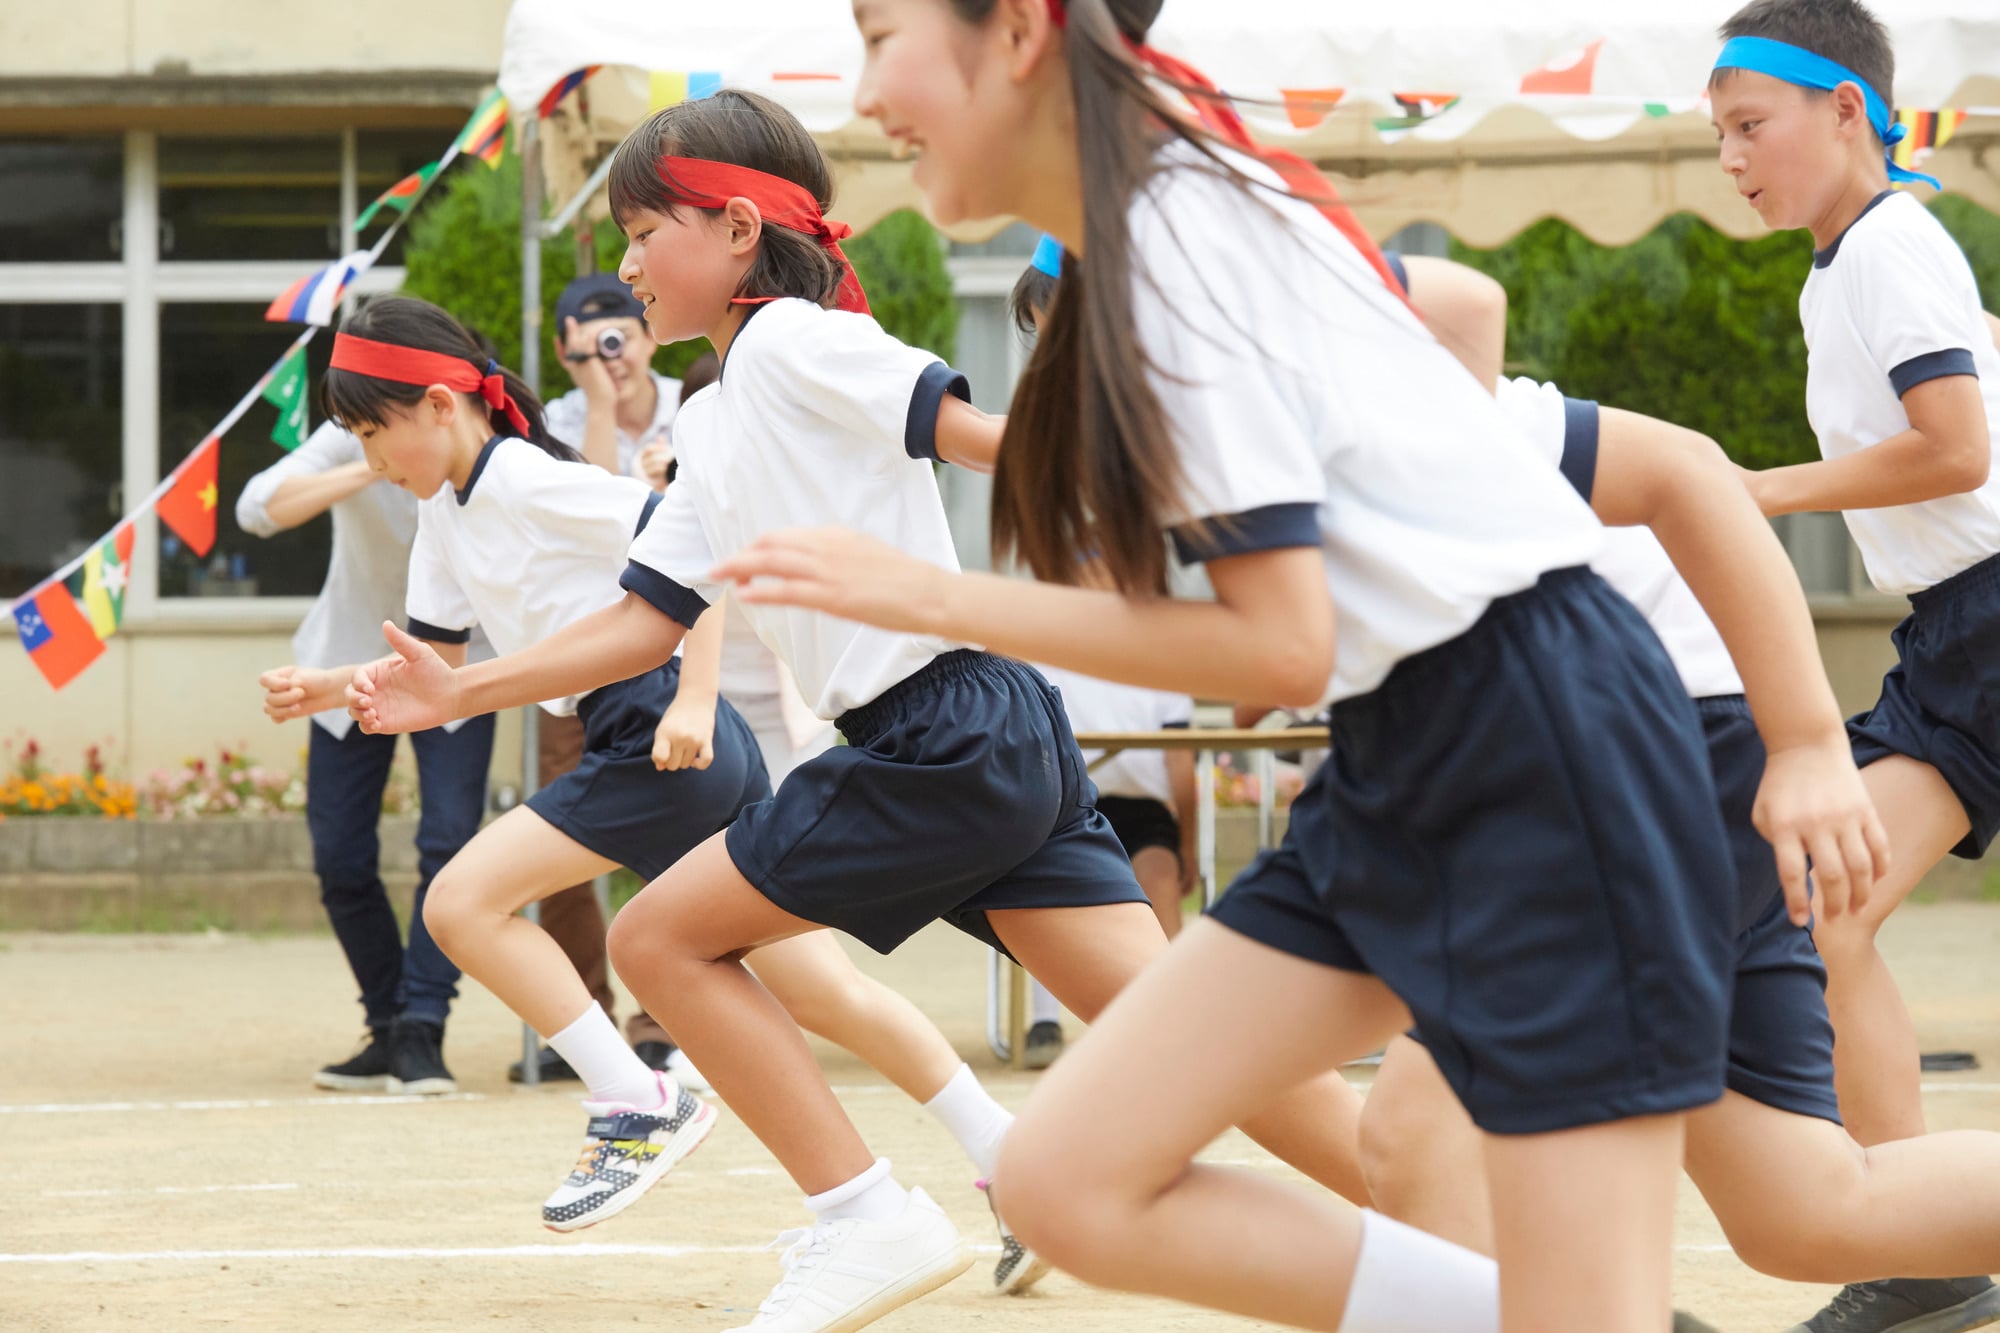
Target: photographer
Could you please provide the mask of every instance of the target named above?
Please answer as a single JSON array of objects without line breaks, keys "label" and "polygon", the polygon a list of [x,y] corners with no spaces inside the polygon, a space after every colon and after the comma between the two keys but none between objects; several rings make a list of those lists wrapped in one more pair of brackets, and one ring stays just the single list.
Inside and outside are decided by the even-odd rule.
[{"label": "photographer", "polygon": [[579,449],[587,460],[614,473],[639,477],[657,490],[664,488],[672,458],[669,429],[681,397],[679,381],[651,371],[650,361],[657,347],[643,325],[643,306],[614,274],[595,274],[576,279],[565,288],[557,302],[555,349],[577,387],[546,406],[549,432]]}]

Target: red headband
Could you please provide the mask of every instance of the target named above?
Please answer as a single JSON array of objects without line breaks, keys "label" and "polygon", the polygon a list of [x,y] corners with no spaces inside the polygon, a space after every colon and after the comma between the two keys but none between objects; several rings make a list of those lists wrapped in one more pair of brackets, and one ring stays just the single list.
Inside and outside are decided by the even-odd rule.
[{"label": "red headband", "polygon": [[[661,180],[680,201],[697,208],[723,209],[731,198],[742,197],[756,205],[764,222],[809,235],[846,268],[837,297],[837,308],[861,314],[871,314],[865,291],[838,243],[853,233],[847,224],[825,219],[814,196],[802,186],[779,177],[742,166],[703,159],[667,156],[657,164]],[[738,297],[733,304],[761,304],[780,298],[774,297]]]},{"label": "red headband", "polygon": [[490,407],[501,411],[523,439],[530,435],[530,425],[524,413],[506,389],[496,362],[488,360],[484,374],[465,358],[336,333],[329,367],[396,383],[416,385],[438,384],[450,389],[479,395]]},{"label": "red headband", "polygon": [[[1272,167],[1293,195],[1317,207],[1371,266],[1383,283],[1408,306],[1410,299],[1377,245],[1340,198],[1334,185],[1306,159],[1282,149],[1255,142],[1230,99],[1200,71],[1180,60],[1143,43],[1127,41],[1128,48],[1142,62],[1188,95],[1203,126],[1226,143]],[[1067,26],[1066,0],[1046,0],[1053,22],[1059,29]]]}]

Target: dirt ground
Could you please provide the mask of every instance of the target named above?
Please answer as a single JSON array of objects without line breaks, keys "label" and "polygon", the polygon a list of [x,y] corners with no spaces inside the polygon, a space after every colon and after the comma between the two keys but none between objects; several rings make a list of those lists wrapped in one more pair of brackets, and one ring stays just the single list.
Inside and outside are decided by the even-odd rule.
[{"label": "dirt ground", "polygon": [[[0,936],[0,1330],[603,1328],[628,1324],[699,1332],[744,1324],[779,1272],[769,1240],[806,1219],[793,1187],[727,1112],[704,1148],[629,1213],[572,1239],[541,1229],[537,1205],[573,1161],[583,1127],[572,1091],[511,1089],[503,1068],[519,1051],[519,1026],[482,988],[467,984],[445,1051],[463,1092],[451,1101],[345,1097],[314,1091],[311,1070],[346,1053],[359,1026],[349,979],[331,938]],[[1245,1321],[1087,1288],[1060,1275],[1018,1300],[988,1295],[994,1233],[962,1156],[928,1116],[844,1053],[826,1050],[825,1063],[865,1136],[897,1161],[900,1178],[929,1188],[983,1251],[971,1274],[880,1324],[884,1331],[1211,1330],[1252,1327]],[[1977,1050],[1989,1071],[1926,1077],[1931,1128],[2000,1127],[2000,986],[1992,964],[2000,938],[2000,905],[1949,904],[1905,909],[1884,937],[1926,1047]],[[1690,1188],[1681,1202],[1677,1300],[1728,1333],[1777,1333],[1816,1309],[1828,1291],[1761,1279],[1728,1254],[1713,1218]],[[949,930],[932,929],[888,961],[854,948],[862,963],[919,1001],[1010,1106],[1027,1096],[1034,1076],[1002,1071],[984,1048],[984,969],[979,949]],[[1231,1134],[1208,1156],[1290,1174],[1246,1140]]]}]

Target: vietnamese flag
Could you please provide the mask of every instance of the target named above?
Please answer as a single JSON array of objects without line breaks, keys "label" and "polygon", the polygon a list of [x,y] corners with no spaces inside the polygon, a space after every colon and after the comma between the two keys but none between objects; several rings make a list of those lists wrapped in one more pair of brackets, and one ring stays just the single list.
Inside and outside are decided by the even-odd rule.
[{"label": "vietnamese flag", "polygon": [[218,493],[219,437],[210,437],[178,467],[175,482],[157,503],[157,514],[198,557],[205,557],[213,547],[217,532],[216,512]]},{"label": "vietnamese flag", "polygon": [[31,659],[54,689],[60,690],[103,654],[105,647],[63,584],[54,582],[30,600],[15,604],[14,617],[19,638]]}]

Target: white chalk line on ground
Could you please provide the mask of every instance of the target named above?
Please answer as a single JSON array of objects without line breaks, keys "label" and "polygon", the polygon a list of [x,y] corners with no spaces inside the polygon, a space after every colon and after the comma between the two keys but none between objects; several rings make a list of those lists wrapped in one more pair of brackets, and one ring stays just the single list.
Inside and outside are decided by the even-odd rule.
[{"label": "white chalk line on ground", "polygon": [[[436,1247],[414,1248],[365,1247],[240,1250],[171,1250],[136,1252],[84,1251],[42,1254],[0,1254],[0,1264],[65,1264],[246,1261],[345,1260],[361,1259],[394,1260],[627,1258],[633,1257],[676,1258],[728,1255],[752,1255],[768,1253],[770,1245],[678,1245],[585,1243],[573,1245],[528,1245],[497,1247]],[[1000,1245],[974,1245],[967,1248],[976,1255],[999,1255]]]},{"label": "white chalk line on ground", "polygon": [[254,1184],[217,1184],[198,1186],[165,1186],[146,1188],[117,1188],[50,1190],[41,1191],[41,1198],[85,1198],[145,1195],[194,1195],[236,1192],[267,1192],[299,1190],[301,1186],[297,1183],[258,1183]]}]

